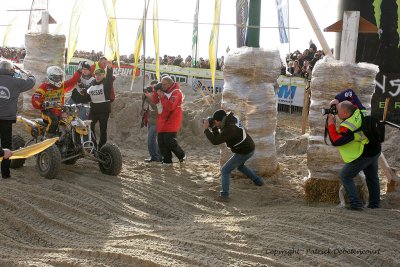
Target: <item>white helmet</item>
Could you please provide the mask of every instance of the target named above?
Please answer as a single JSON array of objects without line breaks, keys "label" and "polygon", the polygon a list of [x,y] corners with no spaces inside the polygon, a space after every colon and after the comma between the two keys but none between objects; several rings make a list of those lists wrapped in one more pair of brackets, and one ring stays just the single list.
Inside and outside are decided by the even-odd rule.
[{"label": "white helmet", "polygon": [[60,67],[56,66],[51,66],[49,67],[48,67],[46,72],[48,81],[51,84],[57,87],[57,88],[61,88],[63,80],[64,73],[62,69]]}]

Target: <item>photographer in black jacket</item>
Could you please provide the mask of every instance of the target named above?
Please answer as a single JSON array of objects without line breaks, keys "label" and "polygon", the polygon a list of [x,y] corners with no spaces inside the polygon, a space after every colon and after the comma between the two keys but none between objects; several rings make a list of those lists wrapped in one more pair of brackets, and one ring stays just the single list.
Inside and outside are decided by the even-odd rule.
[{"label": "photographer in black jacket", "polygon": [[[1,146],[4,150],[12,148],[12,124],[16,122],[17,104],[20,93],[27,91],[33,88],[36,80],[34,76],[20,69],[20,73],[16,73],[13,64],[8,61],[4,60],[0,62],[0,132]],[[11,162],[7,157],[1,161],[1,173],[3,178],[5,179],[10,177],[10,166]],[[27,76],[25,79],[18,76]]]},{"label": "photographer in black jacket", "polygon": [[224,143],[229,147],[234,154],[221,168],[221,185],[222,189],[219,196],[216,200],[225,202],[229,201],[229,191],[230,175],[233,170],[237,169],[251,179],[255,185],[260,186],[264,185],[264,180],[260,177],[256,175],[254,171],[244,165],[246,161],[254,155],[255,145],[252,139],[248,134],[238,119],[234,115],[232,111],[228,114],[223,110],[221,109],[214,112],[213,117],[204,120],[204,133],[213,145],[218,145]]}]

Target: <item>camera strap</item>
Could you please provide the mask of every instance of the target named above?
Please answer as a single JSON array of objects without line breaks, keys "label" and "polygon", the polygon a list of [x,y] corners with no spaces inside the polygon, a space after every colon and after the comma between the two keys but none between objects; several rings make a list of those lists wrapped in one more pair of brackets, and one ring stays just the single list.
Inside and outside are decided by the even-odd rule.
[{"label": "camera strap", "polygon": [[329,145],[327,141],[328,131],[328,116],[326,116],[326,119],[324,133],[324,141],[326,145]]}]

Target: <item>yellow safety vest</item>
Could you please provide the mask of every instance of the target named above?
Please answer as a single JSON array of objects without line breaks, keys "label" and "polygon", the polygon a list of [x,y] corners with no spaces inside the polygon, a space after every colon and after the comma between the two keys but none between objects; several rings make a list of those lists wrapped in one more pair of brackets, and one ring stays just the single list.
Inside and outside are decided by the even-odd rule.
[{"label": "yellow safety vest", "polygon": [[352,115],[352,116],[342,122],[340,125],[349,129],[354,133],[354,139],[348,143],[338,147],[341,155],[344,162],[347,163],[351,162],[358,158],[362,155],[364,149],[364,145],[369,142],[367,138],[362,131],[354,132],[362,126],[362,120],[361,111],[357,108]]}]

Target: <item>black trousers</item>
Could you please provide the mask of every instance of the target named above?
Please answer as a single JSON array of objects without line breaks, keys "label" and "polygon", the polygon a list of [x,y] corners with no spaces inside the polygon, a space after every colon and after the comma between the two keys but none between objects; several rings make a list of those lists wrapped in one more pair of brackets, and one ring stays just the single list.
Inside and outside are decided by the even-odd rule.
[{"label": "black trousers", "polygon": [[179,145],[176,138],[177,134],[178,133],[172,132],[164,132],[162,133],[158,133],[157,140],[158,138],[158,143],[161,154],[163,157],[163,162],[166,163],[172,163],[172,152],[175,154],[178,159],[181,159],[185,157],[185,153]]},{"label": "black trousers", "polygon": [[[13,121],[9,120],[0,120],[0,132],[1,146],[2,148],[6,148],[11,150],[12,146],[12,127]],[[1,162],[1,173],[3,178],[7,178],[10,177],[10,168],[11,160],[7,159],[7,160],[3,159]]]},{"label": "black trousers", "polygon": [[[100,149],[107,141],[107,128],[109,116],[109,113],[97,113],[90,112],[90,114],[89,116],[92,121],[91,124],[91,128],[92,132],[96,138],[95,131],[95,126],[97,122],[99,122],[100,132],[100,138],[98,142],[98,149]],[[95,143],[96,145],[96,140]]]}]

